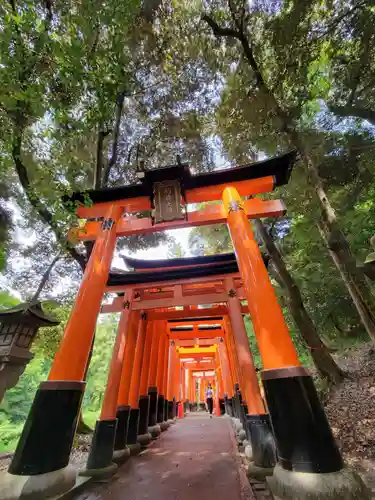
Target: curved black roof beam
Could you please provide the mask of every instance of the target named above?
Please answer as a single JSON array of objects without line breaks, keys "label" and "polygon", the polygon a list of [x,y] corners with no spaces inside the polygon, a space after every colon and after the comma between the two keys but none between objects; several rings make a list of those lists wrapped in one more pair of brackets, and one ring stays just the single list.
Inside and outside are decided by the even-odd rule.
[{"label": "curved black roof beam", "polygon": [[140,197],[146,196],[152,198],[153,194],[153,183],[167,179],[179,179],[182,191],[211,186],[260,178],[270,176],[274,177],[274,186],[277,187],[287,184],[289,180],[293,166],[297,159],[297,150],[292,150],[278,156],[262,161],[251,163],[228,169],[215,171],[196,175],[192,175],[188,165],[184,164],[169,166],[158,169],[149,170],[144,172],[144,178],[137,184],[93,190],[89,190],[82,192],[76,192],[69,196],[64,196],[62,200],[66,203],[73,202],[79,202],[84,203],[88,198],[94,203],[100,203]]},{"label": "curved black roof beam", "polygon": [[[107,283],[108,287],[114,286],[133,285],[157,282],[168,281],[181,280],[193,278],[213,277],[228,274],[238,273],[238,266],[236,260],[230,262],[207,266],[200,266],[167,270],[153,270],[149,272],[134,272],[110,273]],[[269,259],[268,255],[263,255],[263,259],[267,268]]]},{"label": "curved black roof beam", "polygon": [[235,262],[236,258],[234,253],[224,253],[224,254],[178,258],[166,259],[144,260],[125,256],[121,256],[127,266],[137,270],[157,268],[185,268],[190,266],[207,265],[225,263]]}]

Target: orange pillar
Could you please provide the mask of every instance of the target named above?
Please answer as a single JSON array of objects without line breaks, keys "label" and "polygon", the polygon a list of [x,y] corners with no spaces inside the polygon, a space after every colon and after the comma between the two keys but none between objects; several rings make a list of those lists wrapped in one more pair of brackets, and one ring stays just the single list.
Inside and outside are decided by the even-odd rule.
[{"label": "orange pillar", "polygon": [[124,304],[129,303],[130,307],[125,308],[121,314],[116,338],[113,350],[102,406],[100,417],[96,424],[87,464],[87,470],[102,469],[111,466],[112,462],[117,425],[116,411],[126,344],[131,314],[131,305],[132,291],[130,290],[125,293],[124,300]]},{"label": "orange pillar", "polygon": [[218,375],[218,371],[215,371],[215,391],[214,389],[215,403],[216,415],[219,416],[221,415],[220,404],[219,388]]},{"label": "orange pillar", "polygon": [[115,449],[115,457],[123,456],[128,440],[128,435],[130,411],[129,401],[131,377],[133,369],[140,317],[140,312],[134,311],[131,316],[125,351],[124,360],[118,397],[117,404],[117,416],[118,422],[114,449]]},{"label": "orange pillar", "polygon": [[181,369],[179,356],[178,355],[176,351],[175,356],[175,364],[174,383],[174,391],[176,399],[176,401],[180,402],[180,375]]},{"label": "orange pillar", "polygon": [[221,365],[219,357],[219,353],[218,350],[215,354],[216,368],[217,389],[217,391],[219,399],[223,399],[224,397],[224,391],[223,378]]},{"label": "orange pillar", "polygon": [[153,328],[151,348],[150,363],[148,386],[148,393],[150,397],[149,420],[149,431],[155,439],[160,434],[161,430],[157,423],[158,394],[157,381],[158,362],[159,346],[160,341],[163,331],[163,321],[158,320],[153,322]]},{"label": "orange pillar", "polygon": [[232,374],[233,386],[231,389],[231,395],[235,394],[235,387],[238,387],[240,384],[240,378],[238,368],[238,363],[237,354],[234,349],[231,328],[227,318],[225,318],[224,323],[224,327],[225,333],[224,338],[227,350],[228,357],[231,374]]},{"label": "orange pillar", "polygon": [[191,385],[190,399],[192,404],[196,403],[196,383],[195,378],[192,371],[190,371],[190,387]]},{"label": "orange pillar", "polygon": [[232,187],[226,187],[223,192],[223,198],[224,208],[227,213],[227,223],[235,251],[251,316],[264,369],[266,370],[300,365],[296,350],[291,338],[274,290],[269,279],[268,274],[250,224],[244,211],[241,198],[237,190]]},{"label": "orange pillar", "polygon": [[164,369],[163,376],[162,389],[162,393],[165,397],[166,402],[168,400],[167,393],[168,370],[169,362],[169,337],[166,337],[165,348],[164,346],[165,351],[164,362]]},{"label": "orange pillar", "polygon": [[[274,378],[290,377],[290,368],[294,367],[295,373],[300,373],[300,362],[270,280],[250,224],[244,211],[241,197],[234,187],[226,187],[223,192],[224,209],[227,214],[227,223],[236,255],[250,314],[252,319],[264,370],[271,372],[271,386],[275,389],[272,398],[280,402],[280,394],[285,394],[281,389],[276,387],[273,383]],[[245,422],[248,435],[252,441],[254,465],[267,468],[272,467],[275,463],[276,458],[273,452],[272,442],[273,436],[268,415],[256,414],[247,416]],[[281,423],[282,418],[278,417],[278,421],[273,421],[274,426],[281,426],[274,435],[284,436],[288,435],[281,427],[286,425],[294,433],[289,421]],[[282,412],[274,405],[274,415],[285,415],[286,421],[290,410],[285,401],[281,404],[285,406]],[[289,443],[285,443],[285,449],[278,454],[283,458],[285,453],[290,457],[290,451],[294,448]],[[261,410],[263,404],[257,398],[253,407],[254,411]],[[249,395],[254,396],[250,391],[255,388],[253,383],[249,388]],[[303,439],[294,449],[299,449],[304,443]],[[300,428],[300,424],[296,420],[294,427]]]},{"label": "orange pillar", "polygon": [[[163,375],[162,388],[161,390],[164,397],[164,422],[168,422],[169,402],[167,393],[168,385],[168,377],[169,355],[169,338],[167,335],[164,348],[165,355],[164,356],[164,366]],[[165,328],[166,330],[167,324],[165,321]],[[169,424],[164,425],[169,427]]]},{"label": "orange pillar", "polygon": [[116,242],[116,224],[124,210],[120,206],[111,206],[107,211],[88,263],[86,267],[80,288],[72,311],[64,332],[64,335],[52,364],[48,381],[79,381],[83,380],[84,375],[93,339],[97,318],[100,311],[101,303]]},{"label": "orange pillar", "polygon": [[191,374],[191,370],[187,369],[186,375],[187,385],[187,409],[191,410],[192,396],[192,385]]},{"label": "orange pillar", "polygon": [[150,398],[148,394],[148,384],[150,367],[151,349],[153,334],[153,322],[147,321],[145,342],[140,379],[140,386],[139,391],[140,395],[139,400],[139,408],[140,410],[138,431],[139,435],[138,440],[142,446],[146,446],[150,443],[151,436],[148,431]]},{"label": "orange pillar", "polygon": [[169,343],[168,369],[167,382],[167,397],[169,409],[168,410],[168,418],[171,422],[176,416],[176,399],[174,391],[175,385],[175,372],[176,368],[175,343],[172,339]]},{"label": "orange pillar", "polygon": [[[125,308],[121,314],[115,343],[108,376],[106,389],[104,395],[100,417],[100,420],[112,420],[116,419],[117,404],[125,352],[127,336],[128,333],[131,314],[131,307]],[[124,299],[124,304],[131,299],[131,292],[126,292]]]},{"label": "orange pillar", "polygon": [[204,403],[205,401],[205,379],[204,372],[202,377],[200,377],[200,403]]},{"label": "orange pillar", "polygon": [[151,350],[153,335],[153,322],[147,322],[146,334],[144,354],[142,364],[141,376],[140,381],[140,393],[141,397],[148,395],[148,386],[150,367],[151,354]]},{"label": "orange pillar", "polygon": [[186,383],[185,374],[186,376],[185,369],[185,363],[181,363],[181,400],[184,402],[186,398]]},{"label": "orange pillar", "polygon": [[157,370],[157,381],[156,383],[158,395],[157,412],[157,423],[161,426],[161,430],[166,430],[166,426],[161,424],[164,422],[165,396],[163,392],[163,380],[165,368],[165,363],[167,342],[167,338],[165,326],[166,326],[164,320],[160,325],[162,329],[160,335],[159,347],[158,351]]},{"label": "orange pillar", "polygon": [[224,392],[226,396],[230,397],[232,392],[233,382],[231,374],[227,355],[227,351],[225,343],[224,338],[219,338],[218,348],[221,370],[222,370],[223,386]]},{"label": "orange pillar", "polygon": [[133,408],[138,408],[139,406],[140,387],[142,367],[143,359],[145,351],[146,340],[147,320],[147,315],[143,312],[141,315],[141,320],[139,323],[138,335],[135,352],[135,356],[132,374],[131,375],[130,393],[129,400],[129,405]]},{"label": "orange pillar", "polygon": [[[57,353],[52,364],[47,382],[42,382],[37,392],[21,437],[8,471],[15,475],[24,474],[25,469],[32,474],[43,474],[63,468],[68,464],[85,385],[83,381],[93,340],[96,322],[98,317],[116,241],[116,225],[123,212],[123,207],[109,205],[85,270],[78,294]],[[43,436],[44,446],[36,445]],[[55,418],[62,414],[64,418]]]},{"label": "orange pillar", "polygon": [[231,326],[231,330],[233,337],[233,341],[239,364],[239,369],[241,373],[241,382],[244,387],[240,387],[243,399],[247,406],[248,414],[265,414],[265,410],[259,386],[257,374],[255,368],[247,334],[242,315],[240,300],[236,296],[233,279],[226,279],[225,283],[228,294],[228,309]]},{"label": "orange pillar", "polygon": [[181,403],[182,403],[181,398],[181,364],[180,359],[176,351],[175,358],[175,379],[174,383],[177,406],[177,417],[181,419],[183,415]]},{"label": "orange pillar", "polygon": [[127,444],[131,449],[136,451],[141,448],[138,442],[138,431],[140,411],[139,407],[140,385],[141,371],[145,345],[147,325],[147,314],[143,312],[140,315],[140,320],[138,326],[138,330],[133,367],[131,377],[129,399],[130,412],[129,417],[129,423],[127,439]]}]

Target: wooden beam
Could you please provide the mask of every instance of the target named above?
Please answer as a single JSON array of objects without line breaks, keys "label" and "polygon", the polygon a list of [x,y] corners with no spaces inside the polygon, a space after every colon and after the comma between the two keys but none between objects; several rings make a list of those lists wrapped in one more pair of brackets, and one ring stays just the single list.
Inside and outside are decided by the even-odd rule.
[{"label": "wooden beam", "polygon": [[[230,183],[230,187],[235,187],[242,197],[252,195],[273,191],[274,187],[274,176],[268,176],[260,178],[234,182]],[[195,203],[199,203],[211,201],[221,200],[223,191],[227,186],[227,184],[217,184],[219,185],[200,188],[185,191],[185,198],[188,204]]]},{"label": "wooden beam", "polygon": [[206,308],[202,309],[192,310],[187,308],[183,310],[157,311],[150,311],[148,317],[150,320],[169,319],[180,319],[184,318],[188,321],[188,318],[205,317],[214,317],[223,316],[229,313],[226,306],[217,306],[219,307]]},{"label": "wooden beam", "polygon": [[202,364],[198,363],[186,363],[185,369],[186,368],[194,372],[195,371],[209,371],[214,370],[217,368],[215,364],[205,363]]},{"label": "wooden beam", "polygon": [[[120,293],[125,291],[126,289],[131,288],[136,292],[144,289],[161,288],[165,287],[169,289],[177,285],[182,285],[204,283],[217,282],[219,278],[224,281],[225,278],[231,278],[236,279],[240,278],[239,273],[237,272],[235,273],[231,273],[224,275],[220,275],[201,277],[181,279],[179,280],[161,281],[149,283],[136,284],[122,285],[111,286],[107,286],[105,290],[108,293]],[[234,282],[239,286],[242,286],[238,282]]]},{"label": "wooden beam", "polygon": [[199,333],[189,332],[169,332],[168,336],[169,334],[170,339],[183,340],[191,340],[193,343],[195,339],[215,339],[219,337],[223,337],[225,331],[221,330],[216,330],[212,331],[212,333],[207,330]]},{"label": "wooden beam", "polygon": [[[187,308],[184,310],[173,310],[163,311],[153,310],[149,311],[148,316],[149,320],[174,319],[180,319],[184,318],[186,319],[194,317],[213,317],[224,316],[228,313],[227,306],[221,305],[222,306],[192,310]],[[101,310],[101,314],[121,312],[123,309],[123,297],[118,297],[110,304],[103,304]],[[248,309],[247,305],[242,305],[242,314],[248,314]]]},{"label": "wooden beam", "polygon": [[[120,220],[117,225],[116,230],[117,237],[130,236],[141,234],[148,234],[173,229],[226,223],[226,215],[222,204],[216,205],[209,205],[201,210],[193,212],[188,212],[186,219],[154,224],[152,218],[145,218],[125,217]],[[262,200],[258,198],[249,199],[244,201],[244,209],[248,218],[253,219],[279,216],[285,214],[285,206],[281,200]],[[70,231],[69,238],[74,241],[90,241],[95,240],[100,230],[101,222],[87,222],[83,228],[76,228]]]},{"label": "wooden beam", "polygon": [[209,357],[210,353],[212,355],[214,355],[217,351],[217,350],[216,346],[211,347],[200,347],[186,348],[180,347],[177,351],[181,358],[182,356],[189,357],[200,356],[200,355],[204,356]]},{"label": "wooden beam", "polygon": [[[177,321],[169,322],[167,327],[172,328],[182,326],[188,326],[192,325],[194,328],[194,326],[205,325],[221,325],[223,320],[211,319],[202,320],[198,319],[192,320],[187,319],[183,320],[183,318],[181,321]],[[207,315],[208,318],[211,315]],[[199,330],[200,332],[203,330]]]},{"label": "wooden beam", "polygon": [[[109,202],[97,203],[91,206],[84,206],[78,207],[77,212],[78,217],[85,218],[94,218],[103,216],[110,205],[122,206],[125,213],[145,211],[152,209],[150,198],[146,196],[126,199]],[[252,195],[273,191],[274,185],[274,180],[273,176],[268,176],[262,178],[233,182],[229,185],[236,188],[242,197]],[[221,200],[222,192],[228,185],[220,184],[219,185],[193,189],[185,191],[185,198],[188,204],[212,201]]]},{"label": "wooden beam", "polygon": [[77,212],[78,217],[86,219],[87,218],[95,218],[104,216],[109,206],[113,205],[116,206],[122,206],[125,213],[138,212],[152,210],[151,202],[149,197],[140,197],[136,198],[132,198],[109,202],[97,203],[91,206],[84,206],[78,207]]},{"label": "wooden beam", "polygon": [[[207,347],[215,345],[219,342],[218,341],[217,337],[212,337],[214,338],[182,339],[174,339],[175,341],[175,345],[179,347],[189,347],[197,345],[200,347]],[[172,339],[170,336],[168,337]]]},{"label": "wooden beam", "polygon": [[219,294],[200,295],[196,296],[176,297],[169,299],[158,299],[148,300],[134,301],[132,305],[132,310],[145,310],[163,308],[184,306],[193,305],[200,305],[220,303],[226,303],[228,299],[227,293],[217,293]]}]

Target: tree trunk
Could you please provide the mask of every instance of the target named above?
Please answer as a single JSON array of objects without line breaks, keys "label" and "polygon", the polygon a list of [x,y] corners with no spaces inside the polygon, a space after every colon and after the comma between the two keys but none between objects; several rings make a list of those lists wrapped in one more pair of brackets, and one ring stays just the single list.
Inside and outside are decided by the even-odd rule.
[{"label": "tree trunk", "polygon": [[35,293],[31,299],[31,302],[37,301],[44,287],[48,281],[53,268],[58,261],[61,257],[61,256],[60,252],[52,261],[48,268],[47,269],[44,273],[37,289]]},{"label": "tree trunk", "polygon": [[81,409],[79,416],[76,432],[78,434],[83,435],[90,434],[94,431],[84,422],[83,418],[82,411]]},{"label": "tree trunk", "polygon": [[260,220],[255,220],[255,226],[257,231],[261,237],[271,258],[271,262],[274,266],[277,272],[276,278],[282,288],[286,290],[287,294],[287,306],[299,331],[301,337],[306,343],[310,350],[312,358],[317,369],[321,376],[329,380],[331,383],[336,384],[342,381],[345,376],[330,354],[327,348],[321,339],[311,318],[305,308],[300,291],[294,279],[288,270],[283,259],[271,237],[263,224]]},{"label": "tree trunk", "polygon": [[336,213],[329,201],[324,189],[316,167],[309,154],[304,151],[303,146],[299,142],[298,134],[294,132],[290,134],[294,144],[299,150],[304,161],[310,182],[315,191],[321,205],[322,211],[322,218],[317,222],[317,226],[322,238],[326,245],[330,255],[338,270],[356,308],[362,322],[371,339],[375,342],[375,319],[370,306],[374,304],[374,298],[367,283],[363,269],[357,265],[355,257],[351,251],[348,241],[338,224]]},{"label": "tree trunk", "polygon": [[[93,432],[91,428],[84,422],[82,413],[82,409],[81,407],[77,426],[76,433],[79,434],[89,434]],[[95,334],[91,345],[91,346],[88,359],[85,370],[83,378],[83,381],[86,381],[88,371],[91,361],[95,339]]]},{"label": "tree trunk", "polygon": [[363,269],[357,267],[355,258],[350,249],[349,244],[337,221],[335,212],[329,201],[319,176],[317,167],[309,154],[301,137],[297,130],[293,119],[279,104],[275,95],[269,87],[263,76],[261,69],[255,57],[252,45],[245,28],[244,23],[238,21],[231,2],[229,1],[229,8],[231,12],[235,28],[222,28],[213,19],[206,15],[201,18],[212,28],[214,34],[221,37],[235,38],[241,43],[244,55],[254,74],[254,78],[257,86],[269,100],[279,121],[279,130],[287,137],[290,144],[299,150],[306,169],[308,179],[318,198],[322,212],[322,220],[320,227],[322,236],[349,292],[363,324],[371,338],[375,343],[375,319],[370,309],[374,302],[374,298],[366,281]]}]

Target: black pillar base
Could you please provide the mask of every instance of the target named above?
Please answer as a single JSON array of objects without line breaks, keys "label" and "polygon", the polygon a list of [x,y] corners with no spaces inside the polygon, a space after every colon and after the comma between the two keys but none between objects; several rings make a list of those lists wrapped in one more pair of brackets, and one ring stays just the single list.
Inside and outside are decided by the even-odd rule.
[{"label": "black pillar base", "polygon": [[129,423],[130,411],[130,406],[121,406],[117,408],[117,412],[116,416],[118,421],[116,433],[115,440],[114,450],[117,451],[124,450],[126,447],[128,436]]},{"label": "black pillar base", "polygon": [[173,418],[177,418],[178,414],[178,406],[175,398],[173,398],[172,408],[173,412]]},{"label": "black pillar base", "polygon": [[8,472],[15,475],[38,475],[62,469],[68,465],[72,445],[82,400],[85,382],[59,381],[49,381],[41,383],[35,397]]},{"label": "black pillar base", "polygon": [[139,421],[138,434],[140,435],[144,435],[148,433],[149,410],[150,402],[150,398],[147,394],[147,396],[142,395],[144,396],[140,396],[139,403]]},{"label": "black pillar base", "polygon": [[157,424],[164,422],[165,418],[164,414],[165,402],[164,395],[160,395],[158,396],[157,405]]},{"label": "black pillar base", "polygon": [[137,444],[137,439],[139,432],[138,433],[139,421],[139,414],[140,412],[138,408],[131,408],[130,411],[129,418],[129,422],[127,438],[127,445],[133,445]]},{"label": "black pillar base", "polygon": [[168,401],[168,420],[173,420],[175,415],[174,414],[174,402],[172,401]]},{"label": "black pillar base", "polygon": [[240,403],[239,408],[240,413],[240,417],[239,417],[242,424],[244,428],[245,429],[246,429],[246,425],[247,421],[246,417],[245,406],[243,403]]},{"label": "black pillar base", "polygon": [[280,369],[262,371],[263,383],[277,447],[279,463],[283,469],[296,472],[323,473],[337,472],[343,468],[343,460],[333,437],[331,429],[316,391],[312,378],[303,367],[292,367]]},{"label": "black pillar base", "polygon": [[112,420],[102,420],[104,421],[97,420],[94,433],[92,440],[86,468],[89,470],[96,469],[103,469],[111,465],[113,456],[115,437],[116,435],[117,419]]},{"label": "black pillar base", "polygon": [[220,398],[219,399],[219,405],[220,411],[220,415],[224,415],[226,411],[225,407],[225,403],[224,399]]},{"label": "black pillar base", "polygon": [[165,421],[168,421],[169,417],[169,413],[168,411],[169,407],[169,403],[167,399],[165,399],[164,402],[164,417]]},{"label": "black pillar base", "polygon": [[155,426],[157,422],[158,397],[157,388],[155,387],[150,387],[148,391],[148,394],[150,398],[148,427],[152,427]]},{"label": "black pillar base", "polygon": [[228,398],[228,397],[226,398],[227,412],[230,417],[234,417],[233,404],[232,398]]},{"label": "black pillar base", "polygon": [[233,403],[233,409],[235,417],[241,420],[242,422],[242,414],[241,407],[242,397],[241,393],[239,389],[239,385],[235,383],[235,391],[232,399]]},{"label": "black pillar base", "polygon": [[274,439],[271,428],[269,415],[265,414],[261,415],[247,415],[247,423],[248,433],[252,447],[254,466],[261,467],[267,469],[274,467],[276,463],[276,449]]}]

